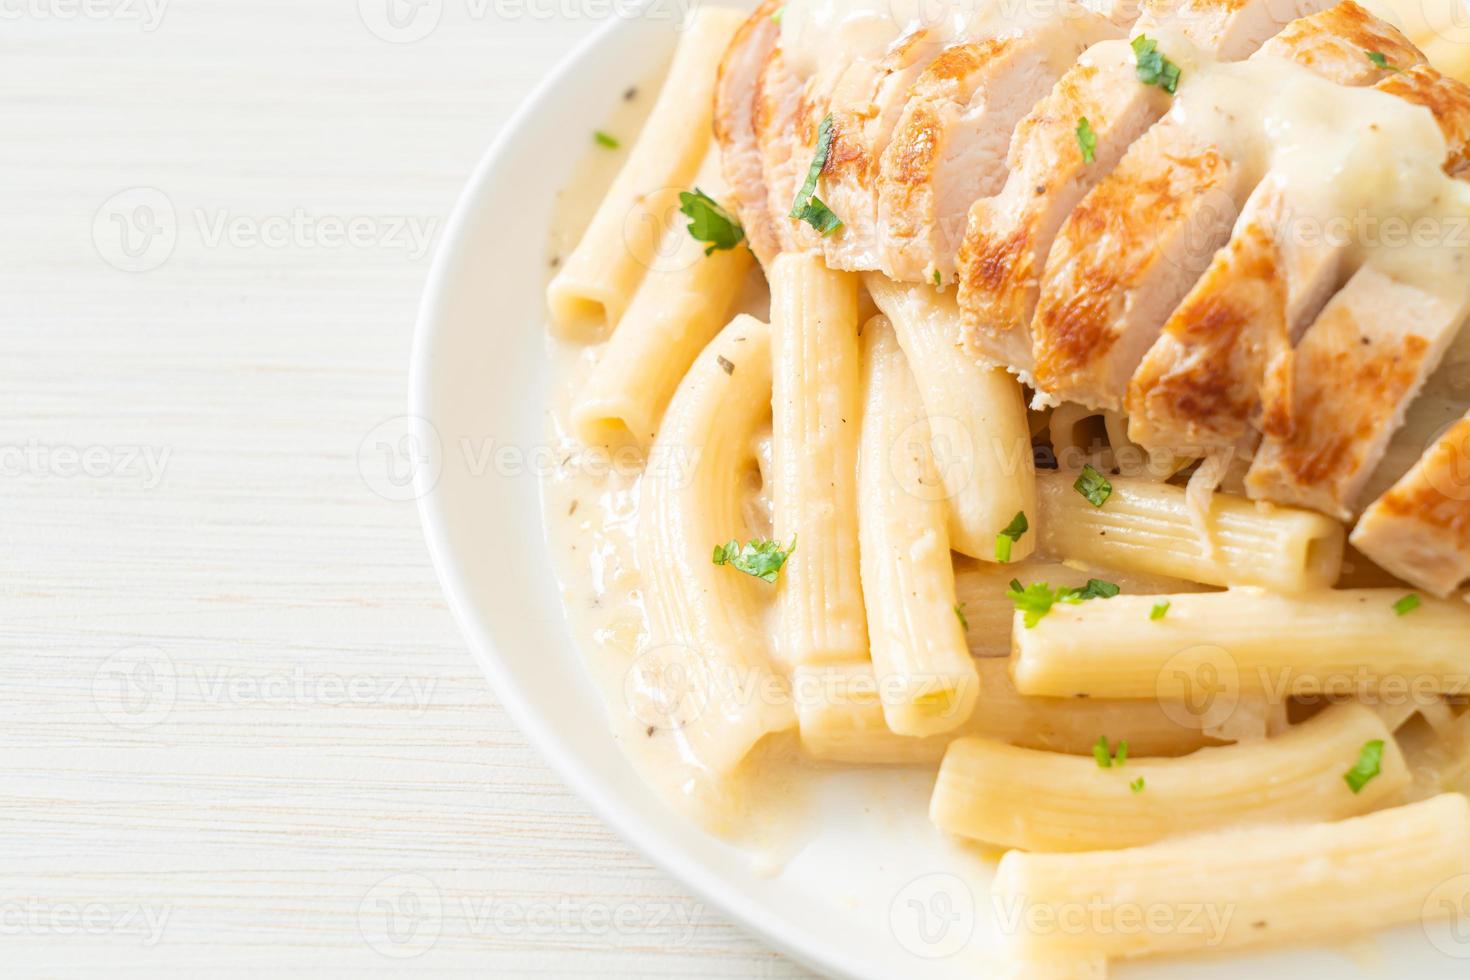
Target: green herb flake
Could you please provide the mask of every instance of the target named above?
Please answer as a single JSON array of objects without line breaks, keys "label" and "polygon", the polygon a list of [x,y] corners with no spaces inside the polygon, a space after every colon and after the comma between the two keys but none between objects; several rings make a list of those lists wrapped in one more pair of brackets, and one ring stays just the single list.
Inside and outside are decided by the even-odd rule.
[{"label": "green herb flake", "polygon": [[1022,612],[1025,629],[1034,628],[1056,603],[1078,604],[1089,599],[1110,598],[1119,594],[1121,590],[1115,584],[1092,578],[1080,590],[1064,586],[1053,590],[1046,582],[1039,582],[1023,587],[1019,580],[1013,579],[1006,594],[1018,611]]},{"label": "green herb flake", "polygon": [[1171,605],[1168,601],[1155,603],[1151,610],[1149,617],[1151,621],[1156,621],[1164,619]]},{"label": "green herb flake", "polygon": [[1095,161],[1096,135],[1086,117],[1080,117],[1076,129],[1076,137],[1084,164],[1090,164]]},{"label": "green herb flake", "polygon": [[942,287],[943,283],[941,272],[936,267],[933,272],[933,281],[936,287]]},{"label": "green herb flake", "polygon": [[1070,591],[1068,595],[1062,597],[1065,601],[1078,602],[1090,599],[1099,598],[1107,599],[1117,596],[1121,591],[1120,587],[1113,583],[1091,577],[1080,590]]},{"label": "green herb flake", "polygon": [[953,608],[955,614],[963,630],[968,633],[969,628],[969,624],[963,610],[963,604],[957,602]]},{"label": "green herb flake", "polygon": [[1136,75],[1139,81],[1147,85],[1156,85],[1172,95],[1176,92],[1181,73],[1179,66],[1171,61],[1158,50],[1158,42],[1144,35],[1140,35],[1132,40],[1131,46],[1135,55]]},{"label": "green herb flake", "polygon": [[1019,511],[1008,525],[996,536],[995,553],[996,561],[1001,563],[1010,562],[1013,543],[1019,540],[1029,529],[1029,523],[1023,511]]},{"label": "green herb flake", "polygon": [[619,149],[621,145],[620,141],[608,133],[599,130],[594,132],[594,141],[599,145],[605,148],[613,150]]},{"label": "green herb flake", "polygon": [[1143,792],[1145,788],[1145,781],[1144,777],[1140,777],[1129,784],[1131,791],[1136,794]]},{"label": "green herb flake", "polygon": [[744,239],[745,234],[739,221],[713,199],[696,187],[693,192],[680,192],[680,211],[690,219],[688,229],[690,234],[695,240],[706,243],[705,255],[709,257],[714,251],[735,249]]},{"label": "green herb flake", "polygon": [[789,556],[796,548],[797,541],[795,535],[789,546],[783,549],[778,542],[771,540],[752,540],[743,546],[735,539],[714,548],[712,560],[715,565],[730,565],[742,572],[770,583],[774,583],[780,570]]},{"label": "green herb flake", "polygon": [[1397,73],[1402,70],[1391,64],[1390,64],[1385,54],[1379,51],[1369,51],[1365,50],[1364,53],[1370,62],[1380,69],[1386,70],[1391,73]]},{"label": "green herb flake", "polygon": [[786,7],[784,4],[773,12],[770,16],[772,22],[779,25],[781,23]]},{"label": "green herb flake", "polygon": [[1366,784],[1380,774],[1382,758],[1385,742],[1379,738],[1365,743],[1360,750],[1359,755],[1353,767],[1344,774],[1345,781],[1354,794],[1360,793]]},{"label": "green herb flake", "polygon": [[1074,484],[1074,489],[1091,503],[1094,507],[1101,508],[1114,491],[1110,481],[1091,465],[1087,464]]},{"label": "green herb flake", "polygon": [[1403,616],[1417,609],[1423,604],[1419,594],[1411,593],[1406,595],[1394,603],[1392,608],[1398,616]]},{"label": "green herb flake", "polygon": [[1126,740],[1119,741],[1115,751],[1110,751],[1109,744],[1106,736],[1100,736],[1092,751],[1099,768],[1108,768],[1121,767],[1126,764],[1128,753],[1128,744]]},{"label": "green herb flake", "polygon": [[816,195],[817,186],[828,159],[835,136],[832,117],[829,113],[819,125],[816,151],[805,180],[794,201],[789,217],[810,224],[822,237],[826,237],[842,227],[843,223]]}]

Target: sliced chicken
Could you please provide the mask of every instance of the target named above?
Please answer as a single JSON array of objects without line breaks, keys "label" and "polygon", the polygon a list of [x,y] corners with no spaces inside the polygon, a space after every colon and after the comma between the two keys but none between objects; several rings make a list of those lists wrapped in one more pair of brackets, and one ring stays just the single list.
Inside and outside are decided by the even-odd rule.
[{"label": "sliced chicken", "polygon": [[[1105,42],[1090,49],[1018,126],[1010,152],[1007,183],[997,195],[976,201],[969,212],[966,233],[957,258],[959,299],[967,348],[988,365],[1010,367],[1025,383],[1032,383],[1033,358],[1030,325],[1039,292],[1040,277],[1056,231],[1089,190],[1116,166],[1126,148],[1166,112],[1171,99],[1160,87],[1137,84],[1134,51],[1124,42]],[[1085,161],[1077,131],[1085,117],[1094,136],[1093,161]]]},{"label": "sliced chicken", "polygon": [[798,222],[787,216],[812,160],[811,151],[805,148],[798,134],[807,109],[805,85],[778,46],[769,55],[756,87],[755,132],[761,150],[763,178],[766,187],[769,212],[781,251],[800,251],[804,243],[798,235]]},{"label": "sliced chicken", "polygon": [[734,209],[744,228],[750,246],[763,266],[768,264],[781,249],[780,238],[764,177],[761,146],[758,141],[756,124],[757,100],[762,75],[779,39],[779,28],[772,15],[780,8],[780,0],[766,0],[737,32],[720,65],[718,77],[714,115],[714,135],[721,149],[722,167],[728,183]]},{"label": "sliced chicken", "polygon": [[844,228],[822,241],[828,266],[848,270],[877,270],[880,266],[877,223],[878,197],[877,182],[882,155],[904,110],[911,85],[942,51],[940,36],[926,29],[909,34],[879,60],[859,59],[850,66],[831,102],[834,139],[823,177],[822,199],[844,221]]},{"label": "sliced chicken", "polygon": [[880,256],[885,274],[899,281],[951,281],[954,277],[954,255],[962,238],[969,209],[976,199],[996,193],[1005,182],[1007,153],[1016,124],[1044,96],[1084,50],[1095,42],[1121,34],[1109,19],[1066,2],[1042,20],[1001,36],[979,38],[947,48],[915,81],[902,116],[882,159],[878,187],[878,226],[881,230]]},{"label": "sliced chicken", "polygon": [[[1130,437],[1148,448],[1168,447],[1200,455],[1240,444],[1257,428],[1279,436],[1290,433],[1290,349],[1339,284],[1353,241],[1346,222],[1269,175],[1248,200],[1227,247],[1216,254],[1208,270],[1172,316],[1129,384]],[[1470,146],[1470,88],[1446,78],[1426,65],[1388,76],[1376,86],[1381,91],[1431,108],[1449,147],[1445,165],[1450,171],[1461,165]],[[1275,417],[1257,418],[1264,386]],[[1396,53],[1407,61],[1409,52]]]},{"label": "sliced chicken", "polygon": [[[1130,378],[1170,316],[1227,240],[1240,210],[1262,173],[1243,148],[1220,144],[1212,130],[1233,125],[1232,109],[1204,97],[1195,105],[1183,93],[1173,109],[1130,148],[1116,169],[1087,195],[1059,231],[1047,264],[1032,330],[1036,383],[1046,399],[1076,401],[1091,407],[1119,410]],[[1316,40],[1322,34],[1358,39],[1370,23],[1373,39],[1393,29],[1346,2],[1298,23],[1291,38],[1263,49],[1249,59],[1262,69],[1233,73],[1234,81],[1259,86],[1264,99],[1272,83],[1264,76],[1270,64],[1305,52],[1313,73],[1348,87],[1375,83],[1396,68],[1379,66],[1360,49],[1339,51]],[[1216,68],[1213,79],[1231,81],[1232,75]]]},{"label": "sliced chicken", "polygon": [[1400,578],[1443,598],[1470,578],[1470,415],[1453,425],[1432,444],[1418,463],[1394,487],[1368,507],[1350,537],[1352,544],[1380,566]]},{"label": "sliced chicken", "polygon": [[[1464,250],[1456,253],[1457,279],[1442,289],[1428,289],[1399,280],[1371,264],[1363,266],[1332,299],[1295,349],[1290,434],[1265,436],[1247,477],[1245,486],[1250,497],[1312,508],[1344,520],[1350,519],[1360,491],[1404,417],[1406,409],[1440,361],[1470,309],[1463,285],[1470,271]],[[1267,415],[1278,410],[1267,404]]]},{"label": "sliced chicken", "polygon": [[[1040,290],[1040,279],[1057,230],[1085,195],[1115,168],[1126,149],[1168,110],[1172,98],[1159,87],[1138,83],[1134,51],[1125,43],[1105,42],[1090,49],[1017,127],[1010,153],[1008,182],[996,196],[978,201],[972,206],[958,260],[960,303],[968,348],[987,363],[1012,368],[1026,383],[1032,383],[1033,354],[1030,327]],[[1326,8],[1333,0],[1317,0],[1286,12],[1270,0],[1181,4],[1156,0],[1146,5],[1135,34],[1188,35],[1202,49],[1228,61],[1245,57],[1293,17]],[[1085,161],[1077,132],[1085,117],[1094,136],[1094,160]]]}]

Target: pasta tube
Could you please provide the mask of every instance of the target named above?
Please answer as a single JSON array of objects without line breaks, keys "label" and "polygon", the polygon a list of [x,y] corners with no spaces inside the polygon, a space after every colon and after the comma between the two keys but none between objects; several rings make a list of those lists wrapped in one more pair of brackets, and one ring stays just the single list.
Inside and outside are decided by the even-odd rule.
[{"label": "pasta tube", "polygon": [[699,10],[682,36],[658,99],[637,142],[578,244],[548,287],[548,304],[555,332],[565,338],[589,341],[619,322],[635,290],[655,261],[655,240],[641,244],[649,229],[660,229],[677,206],[677,192],[687,190],[711,143],[714,86],[721,57],[744,16],[728,8],[706,7]]},{"label": "pasta tube", "polygon": [[[676,220],[667,230],[659,253],[674,256],[667,270],[649,270],[571,409],[572,430],[584,444],[614,446],[631,443],[646,449],[651,443],[668,401],[698,354],[726,322],[754,259],[744,245],[704,255],[704,245],[692,237],[684,223]],[[719,171],[718,153],[710,152],[694,184],[720,201],[725,197],[725,185]]]},{"label": "pasta tube", "polygon": [[1111,493],[1099,508],[1074,488],[1077,473],[1041,473],[1037,480],[1042,549],[1056,557],[1131,571],[1170,576],[1218,586],[1254,585],[1280,592],[1299,592],[1331,586],[1341,571],[1345,532],[1340,523],[1315,512],[1261,504],[1233,495],[1215,493],[1210,518],[1214,550],[1208,548],[1190,518],[1184,488],[1142,479],[1110,477]]},{"label": "pasta tube", "polygon": [[[670,707],[666,727],[683,740],[688,757],[717,776],[729,774],[764,735],[793,728],[795,719],[784,680],[770,668],[768,641],[761,624],[771,585],[710,560],[715,544],[747,535],[737,472],[753,465],[752,434],[765,420],[770,390],[770,334],[766,324],[742,315],[731,322],[698,358],[676,394],[655,446],[700,447],[699,457],[683,480],[661,472],[649,472],[642,485],[638,561],[647,578],[648,641],[640,661],[656,689],[646,695]],[[728,373],[720,361],[734,365]]]},{"label": "pasta tube", "polygon": [[1084,569],[1034,558],[1015,565],[963,561],[956,565],[955,573],[957,606],[964,625],[971,653],[978,657],[1009,657],[1012,647],[1012,627],[1015,611],[1014,603],[1006,594],[1014,577],[1026,582],[1046,582],[1052,586],[1083,587],[1090,578],[1101,575],[1128,594],[1151,595],[1208,591],[1207,587],[1183,580],[1151,575]]},{"label": "pasta tube", "polygon": [[773,387],[772,457],[774,530],[778,542],[797,542],[777,585],[778,655],[787,665],[866,659],[868,642],[859,569],[856,473],[860,376],[856,276],[827,269],[817,254],[789,254],[778,257],[771,267]]},{"label": "pasta tube", "polygon": [[978,678],[956,610],[953,566],[942,501],[924,491],[937,485],[922,401],[887,318],[879,316],[869,320],[864,330],[862,432],[858,475],[861,572],[873,661],[889,729],[903,735],[922,736],[952,730],[969,717],[978,693]]},{"label": "pasta tube", "polygon": [[1037,952],[1091,952],[1122,958],[1350,936],[1463,908],[1470,895],[1470,801],[1458,794],[1446,795],[1337,822],[1227,831],[1128,849],[1056,856],[1013,851],[1002,857],[993,889],[1002,929],[1012,933],[1019,949]]},{"label": "pasta tube", "polygon": [[1155,701],[1141,700],[1036,698],[1019,695],[1010,681],[1007,660],[981,657],[974,662],[980,679],[978,699],[968,719],[953,731],[921,738],[894,734],[885,721],[877,677],[870,663],[797,667],[793,680],[803,748],[813,758],[857,764],[931,765],[938,763],[953,740],[960,736],[980,736],[1027,748],[1086,756],[1092,763],[1091,749],[1101,731],[1126,740],[1135,756],[1179,756],[1213,743],[1196,729],[1176,723]]},{"label": "pasta tube", "polygon": [[1159,597],[1120,595],[1107,600],[1055,605],[1031,628],[1015,623],[1013,673],[1019,691],[1031,695],[1182,699],[1264,697],[1276,704],[1291,696],[1403,696],[1470,692],[1470,610],[1464,603],[1427,598],[1405,615],[1394,607],[1404,592],[1392,589],[1354,589],[1281,596],[1249,590],[1169,596],[1167,614],[1156,621],[1149,617]]},{"label": "pasta tube", "polygon": [[[1019,383],[1003,369],[983,368],[966,352],[960,340],[961,327],[953,293],[940,293],[930,287],[898,284],[876,273],[864,277],[875,303],[889,317],[922,394],[945,498],[952,546],[958,552],[987,561],[997,561],[997,536],[1022,512],[1033,527],[1036,522],[1035,473],[1028,419]],[[1008,545],[1011,561],[1025,559],[1034,550],[1035,534],[1024,534]]]},{"label": "pasta tube", "polygon": [[[1036,751],[982,738],[963,738],[952,743],[945,754],[929,809],[932,821],[948,832],[998,845],[1044,851],[1074,851],[1139,845],[1169,837],[1247,822],[1314,821],[1357,815],[1396,802],[1413,780],[1391,732],[1375,712],[1357,703],[1331,707],[1278,737],[1197,751],[1178,759],[1142,759],[1132,741],[1103,729],[1111,753],[1126,741],[1126,761],[1103,769],[1096,758]],[[1367,742],[1384,742],[1380,773],[1354,792],[1343,778]]]}]

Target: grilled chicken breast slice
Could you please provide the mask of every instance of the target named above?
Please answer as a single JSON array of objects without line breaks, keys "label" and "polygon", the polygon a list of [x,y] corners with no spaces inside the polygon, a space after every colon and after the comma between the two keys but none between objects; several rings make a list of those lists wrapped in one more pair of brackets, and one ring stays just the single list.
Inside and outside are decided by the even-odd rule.
[{"label": "grilled chicken breast slice", "polygon": [[1446,597],[1470,577],[1470,415],[1453,425],[1429,447],[1419,462],[1381,497],[1369,505],[1350,536],[1351,543],[1385,570],[1439,597]]},{"label": "grilled chicken breast slice", "polygon": [[853,271],[877,270],[881,265],[878,238],[878,180],[881,158],[903,113],[912,84],[944,48],[939,36],[931,30],[916,30],[901,40],[879,60],[859,59],[850,67],[831,103],[834,139],[823,177],[823,199],[845,224],[841,232],[824,238],[823,247],[828,267]]},{"label": "grilled chicken breast slice", "polygon": [[745,237],[762,266],[769,264],[781,249],[781,240],[774,221],[761,158],[761,148],[756,136],[756,95],[760,88],[760,79],[782,30],[771,17],[781,5],[780,0],[765,0],[735,34],[720,63],[719,77],[715,84],[715,141],[720,145],[720,163],[730,188],[730,202],[745,229]]},{"label": "grilled chicken breast slice", "polygon": [[1265,436],[1247,475],[1246,488],[1250,497],[1312,508],[1346,521],[1352,517],[1359,493],[1429,374],[1433,372],[1470,310],[1470,302],[1452,290],[1431,291],[1400,281],[1369,264],[1360,269],[1330,301],[1295,350],[1290,408],[1280,410],[1267,402],[1264,412],[1292,419],[1289,434]]},{"label": "grilled chicken breast slice", "polygon": [[[1121,408],[1128,382],[1171,314],[1207,268],[1216,251],[1226,244],[1241,207],[1261,176],[1229,149],[1221,146],[1177,105],[1129,149],[1116,169],[1083,199],[1059,232],[1049,257],[1032,328],[1036,383],[1047,400],[1068,400],[1113,411]],[[1299,50],[1309,55],[1310,71],[1338,84],[1356,86],[1374,83],[1396,69],[1378,66],[1362,49],[1340,50],[1319,43],[1318,35],[1362,37],[1365,18],[1375,23],[1373,36],[1393,29],[1360,9],[1345,3],[1298,22],[1290,38],[1261,49],[1251,60],[1294,58]]]},{"label": "grilled chicken breast slice", "polygon": [[878,187],[878,222],[883,272],[898,281],[951,281],[969,209],[975,200],[998,192],[1005,180],[1007,155],[1016,124],[1041,100],[1083,51],[1098,41],[1121,34],[1107,18],[1068,2],[1041,22],[1021,27],[1016,33],[973,40],[946,49],[915,81],[902,116],[882,159]]},{"label": "grilled chicken breast slice", "polygon": [[[1105,42],[1090,49],[1018,126],[1011,148],[1006,186],[996,195],[973,204],[958,259],[959,297],[967,347],[984,362],[1011,368],[1022,380],[1034,385],[1031,323],[1040,291],[1040,280],[1057,231],[1088,192],[1114,169],[1126,150],[1168,110],[1172,99],[1158,87],[1138,83],[1134,51],[1125,43]],[[1135,33],[1185,34],[1204,50],[1227,60],[1250,56],[1260,41],[1286,26],[1282,9],[1271,1],[1179,4],[1155,0],[1146,4]],[[1094,159],[1087,163],[1081,153],[1078,130],[1085,117],[1095,138]],[[1303,0],[1288,16],[1319,11],[1333,0]]]},{"label": "grilled chicken breast slice", "polygon": [[[1247,202],[1230,240],[1169,321],[1130,382],[1127,406],[1131,439],[1151,449],[1163,447],[1199,454],[1240,444],[1256,428],[1279,435],[1289,434],[1289,387],[1291,348],[1339,284],[1353,240],[1332,214],[1268,175]],[[1447,141],[1446,170],[1452,172],[1464,162],[1470,128],[1470,89],[1423,65],[1383,78],[1376,89],[1431,109]],[[1257,418],[1264,386],[1269,386],[1276,417]],[[1415,53],[1401,50],[1398,54],[1406,63]]]}]

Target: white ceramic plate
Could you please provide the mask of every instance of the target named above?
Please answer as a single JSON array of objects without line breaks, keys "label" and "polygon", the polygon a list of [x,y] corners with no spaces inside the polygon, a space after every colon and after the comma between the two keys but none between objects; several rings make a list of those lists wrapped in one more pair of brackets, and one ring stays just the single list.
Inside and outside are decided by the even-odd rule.
[{"label": "white ceramic plate", "polygon": [[[566,779],[622,836],[680,881],[782,950],[821,972],[850,977],[1000,977],[999,923],[1016,910],[996,909],[987,897],[989,867],[972,853],[941,838],[925,818],[931,775],[857,771],[822,776],[809,794],[811,836],[777,874],[705,834],[662,804],[645,786],[607,734],[604,708],[569,637],[544,541],[536,478],[480,472],[462,446],[515,446],[528,451],[543,443],[549,367],[543,331],[543,253],[555,195],[623,90],[676,41],[675,25],[666,15],[614,21],[569,57],[504,129],[470,181],[454,213],[434,265],[421,309],[414,348],[410,417],[425,420],[418,435],[435,459],[417,468],[419,498],[427,540],[448,600],[486,674],[516,721]],[[1344,949],[1303,949],[1116,968],[1113,975],[1128,978],[1377,978],[1464,976],[1470,963],[1435,948],[1418,925]],[[1470,957],[1470,938],[1448,950]]]}]

